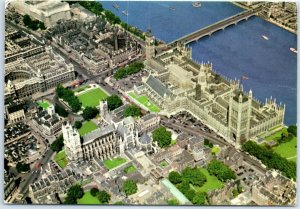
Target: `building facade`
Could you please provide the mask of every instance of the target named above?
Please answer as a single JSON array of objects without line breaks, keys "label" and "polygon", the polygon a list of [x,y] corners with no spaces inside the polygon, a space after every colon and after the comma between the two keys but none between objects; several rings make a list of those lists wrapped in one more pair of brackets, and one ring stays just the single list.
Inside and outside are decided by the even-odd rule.
[{"label": "building facade", "polygon": [[277,104],[276,99],[268,98],[264,104],[253,97],[252,91],[246,92],[243,91],[243,85],[237,80],[230,80],[222,77],[213,70],[211,63],[198,63],[192,60],[191,55],[191,49],[186,48],[183,44],[178,43],[176,49],[171,49],[155,56],[152,51],[153,46],[150,38],[146,38],[148,42],[146,52],[146,68],[150,73],[149,77],[143,78],[144,84],[135,88],[135,92],[139,94],[145,94],[155,103],[164,110],[161,112],[169,116],[175,114],[181,111],[186,111],[190,113],[201,121],[209,126],[220,135],[226,139],[231,141],[237,145],[266,131],[275,126],[283,125],[285,109],[285,105]]}]

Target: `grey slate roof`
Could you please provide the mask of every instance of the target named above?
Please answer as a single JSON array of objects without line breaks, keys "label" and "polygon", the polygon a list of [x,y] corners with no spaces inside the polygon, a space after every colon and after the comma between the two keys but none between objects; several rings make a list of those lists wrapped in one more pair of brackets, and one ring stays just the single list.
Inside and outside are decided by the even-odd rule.
[{"label": "grey slate roof", "polygon": [[164,94],[167,94],[165,95],[170,96],[172,93],[161,81],[151,75],[147,78],[146,84],[150,87],[162,97],[164,97]]},{"label": "grey slate roof", "polygon": [[151,139],[149,135],[145,133],[139,138],[140,143],[143,144],[147,144],[151,143]]},{"label": "grey slate roof", "polygon": [[91,142],[96,139],[108,134],[114,131],[114,124],[113,126],[112,124],[101,128],[98,128],[91,132],[83,136],[83,144],[85,144]]}]

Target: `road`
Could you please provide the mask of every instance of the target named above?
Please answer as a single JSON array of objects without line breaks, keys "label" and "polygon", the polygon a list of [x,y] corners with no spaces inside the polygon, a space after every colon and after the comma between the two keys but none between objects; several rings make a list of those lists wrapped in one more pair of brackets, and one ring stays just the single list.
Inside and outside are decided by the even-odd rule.
[{"label": "road", "polygon": [[[41,172],[41,169],[35,170],[37,169],[31,169],[33,170],[24,177],[25,180],[22,182],[21,183],[19,187],[19,193],[25,195],[28,190],[30,184],[34,182],[39,176]],[[39,161],[39,162],[42,168],[44,169],[45,166],[49,161],[54,152],[50,149],[45,153],[44,157]]]},{"label": "road", "polygon": [[[164,117],[161,119],[161,123],[167,127],[170,128],[176,129],[184,132],[193,134],[194,135],[199,135],[208,137],[211,142],[215,144],[217,144],[221,146],[228,146],[232,147],[236,149],[235,147],[228,142],[223,140],[223,139],[218,138],[216,133],[213,132],[211,133],[203,131],[200,129],[193,128],[189,127],[184,127],[182,124],[170,122],[169,119],[165,119]],[[263,173],[265,173],[267,170],[261,166],[261,164],[247,154],[241,151],[240,153],[242,154],[245,161],[252,165],[256,167],[257,170]]]}]

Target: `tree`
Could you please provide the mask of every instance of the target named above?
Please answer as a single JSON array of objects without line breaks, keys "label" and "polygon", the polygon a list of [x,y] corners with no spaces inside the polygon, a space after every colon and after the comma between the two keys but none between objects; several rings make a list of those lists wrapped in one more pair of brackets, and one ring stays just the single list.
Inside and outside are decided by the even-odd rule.
[{"label": "tree", "polygon": [[126,180],[123,185],[122,189],[125,193],[128,196],[133,194],[137,192],[137,187],[136,183],[132,180]]},{"label": "tree", "polygon": [[86,107],[83,111],[82,117],[83,115],[84,120],[88,120],[92,119],[96,117],[98,113],[98,109],[95,107]]},{"label": "tree", "polygon": [[193,197],[192,202],[193,204],[200,205],[204,205],[206,201],[207,194],[205,193],[198,193]]},{"label": "tree", "polygon": [[208,164],[207,169],[210,175],[215,175],[220,181],[225,182],[228,180],[232,179],[236,179],[236,176],[234,172],[227,166],[221,162],[216,160],[213,160]]},{"label": "tree", "polygon": [[295,125],[290,125],[287,130],[288,132],[294,134],[292,135],[297,136],[297,126]]},{"label": "tree", "polygon": [[140,117],[142,115],[141,111],[140,107],[139,109],[136,105],[132,105],[128,107],[127,107],[124,112],[124,116],[127,117],[131,116],[136,117]]},{"label": "tree", "polygon": [[91,195],[95,197],[95,195],[96,197],[99,192],[98,188],[95,188],[95,187],[90,190]]},{"label": "tree", "polygon": [[61,135],[51,144],[50,148],[54,151],[57,152],[61,151],[64,145],[64,142],[63,135]]},{"label": "tree", "polygon": [[122,106],[122,103],[123,105],[121,98],[120,100],[119,96],[115,95],[113,95],[109,97],[108,96],[107,101],[108,109],[111,111],[121,106]]},{"label": "tree", "polygon": [[182,180],[186,181],[192,184],[192,185],[201,187],[206,181],[207,180],[205,175],[203,174],[199,168],[194,168],[186,167],[182,172]]},{"label": "tree", "polygon": [[251,155],[255,156],[257,158],[262,161],[262,163],[266,165],[269,169],[272,168],[279,170],[285,176],[289,178],[296,179],[296,163],[292,161],[289,161],[278,154],[270,150],[263,146],[261,146],[256,143],[252,141],[246,141],[242,146],[243,151],[247,152]]},{"label": "tree", "polygon": [[155,129],[152,133],[153,140],[158,142],[158,146],[162,148],[169,146],[171,143],[171,135],[172,135],[170,131],[167,131],[165,127],[161,126],[159,128]]},{"label": "tree", "polygon": [[67,196],[70,198],[72,198],[76,200],[81,198],[84,194],[83,187],[82,189],[81,185],[76,184],[76,185],[70,187],[67,192]]},{"label": "tree", "polygon": [[208,146],[210,143],[210,141],[209,140],[205,138],[204,141],[204,145]]},{"label": "tree", "polygon": [[73,198],[75,197],[67,196],[65,199],[64,204],[77,204],[77,199]]},{"label": "tree", "polygon": [[16,165],[16,168],[19,173],[27,172],[31,169],[30,168],[29,164],[22,163],[18,162]]},{"label": "tree", "polygon": [[171,171],[169,174],[168,179],[169,177],[170,182],[174,183],[172,184],[177,184],[182,182],[182,180],[181,176],[178,172],[174,171]]},{"label": "tree", "polygon": [[80,129],[82,127],[82,123],[79,121],[75,121],[74,126],[76,129]]},{"label": "tree", "polygon": [[55,111],[59,116],[63,117],[67,117],[69,113],[62,107],[56,104],[55,105]]},{"label": "tree", "polygon": [[179,203],[177,199],[169,199],[167,202],[168,205],[179,205]]},{"label": "tree", "polygon": [[108,203],[110,201],[111,195],[106,192],[107,191],[101,190],[103,191],[99,191],[97,196],[99,201],[102,203]]},{"label": "tree", "polygon": [[81,103],[78,98],[74,95],[74,92],[65,88],[61,85],[58,85],[56,88],[56,92],[57,96],[67,102],[70,107],[71,108],[73,112],[78,112],[81,108]]}]

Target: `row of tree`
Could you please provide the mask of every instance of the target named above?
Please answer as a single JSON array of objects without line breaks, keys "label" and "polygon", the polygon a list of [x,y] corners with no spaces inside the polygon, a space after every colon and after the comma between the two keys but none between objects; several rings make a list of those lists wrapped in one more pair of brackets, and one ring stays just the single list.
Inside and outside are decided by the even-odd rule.
[{"label": "row of tree", "polygon": [[67,117],[69,113],[62,107],[60,105],[56,104],[55,105],[55,111],[59,116],[63,117]]},{"label": "row of tree", "polygon": [[88,107],[90,106],[86,107],[83,111],[82,116],[84,119],[85,120],[89,120],[95,118],[99,112],[97,108],[95,107]]},{"label": "row of tree", "polygon": [[228,166],[221,162],[216,160],[213,160],[208,164],[207,169],[210,175],[213,175],[217,177],[220,181],[225,182],[228,180],[232,179],[236,179],[236,175],[235,174]]},{"label": "row of tree", "polygon": [[138,72],[144,68],[144,64],[142,62],[136,61],[138,62],[135,62],[126,67],[118,69],[115,73],[114,76],[114,78],[118,80],[128,76],[129,75],[134,74]]},{"label": "row of tree", "polygon": [[158,127],[160,128],[155,129],[152,133],[152,137],[154,141],[157,141],[159,147],[164,148],[164,147],[168,147],[171,143],[172,139],[171,141],[171,136],[172,136],[171,132],[166,130],[167,129],[163,126]]},{"label": "row of tree", "polygon": [[140,117],[142,114],[141,109],[135,105],[130,105],[132,106],[127,107],[124,112],[124,116],[127,117],[131,116],[136,117]]},{"label": "row of tree", "polygon": [[18,162],[16,165],[16,168],[19,173],[28,172],[30,169],[30,165],[25,163]]},{"label": "row of tree", "polygon": [[29,15],[27,15],[27,14],[23,16],[23,21],[24,25],[31,29],[35,31],[35,30],[42,29],[40,30],[45,30],[46,28],[43,22],[42,22],[38,20],[32,20]]},{"label": "row of tree", "polygon": [[79,199],[83,197],[84,193],[84,191],[82,187],[78,184],[75,185],[70,187],[67,192],[67,197],[65,199],[64,204],[77,204],[77,199]]},{"label": "row of tree", "polygon": [[113,95],[111,96],[106,99],[107,101],[108,109],[111,111],[123,105],[123,103],[119,96],[117,95]]},{"label": "row of tree", "polygon": [[70,107],[71,108],[73,112],[78,112],[81,108],[81,103],[78,98],[74,95],[74,92],[70,90],[65,88],[61,85],[58,85],[56,88],[56,92],[57,96],[67,102]]},{"label": "row of tree", "polygon": [[292,161],[289,161],[278,154],[267,148],[263,146],[261,146],[256,143],[252,141],[247,141],[242,145],[242,149],[246,152],[247,152],[251,155],[255,156],[258,159],[270,169],[276,169],[282,172],[282,174],[289,178],[294,179],[296,179],[296,169],[297,171],[296,163]]},{"label": "row of tree", "polygon": [[110,194],[103,190],[100,191],[96,188],[92,188],[90,191],[91,195],[98,198],[99,202],[102,203],[109,203],[110,199],[111,199],[111,195]]},{"label": "row of tree", "polygon": [[61,151],[64,145],[64,142],[63,135],[60,135],[51,145],[50,147],[53,151],[58,153],[59,152]]},{"label": "row of tree", "polygon": [[[170,172],[168,177],[170,181],[171,182],[176,186],[178,190],[182,192],[193,204],[201,205],[205,204],[207,198],[207,194],[203,192],[196,192],[190,185],[196,186],[200,187],[204,185],[207,180],[205,175],[203,174],[199,168],[192,168],[188,167],[183,170],[181,174],[175,171]],[[169,204],[174,204],[174,202],[170,202]]]},{"label": "row of tree", "polygon": [[85,8],[90,11],[97,15],[101,15],[102,11],[103,12],[107,21],[112,24],[119,24],[126,30],[130,32],[144,40],[145,40],[145,37],[142,31],[132,26],[131,26],[124,22],[122,22],[120,18],[112,12],[108,10],[105,10],[100,2],[94,1],[66,1],[70,4],[78,3]]}]

